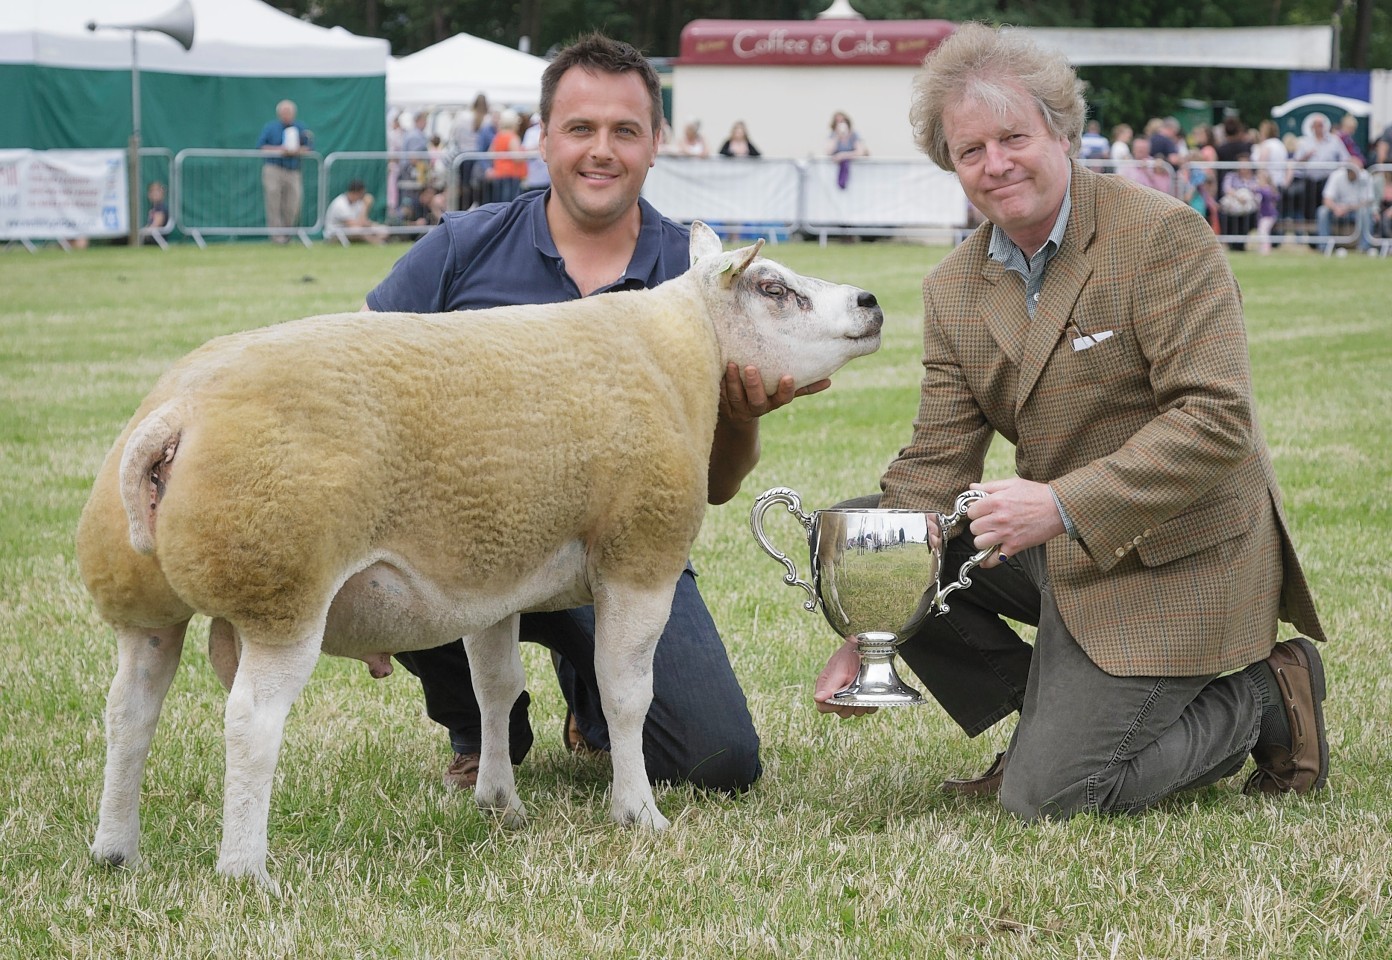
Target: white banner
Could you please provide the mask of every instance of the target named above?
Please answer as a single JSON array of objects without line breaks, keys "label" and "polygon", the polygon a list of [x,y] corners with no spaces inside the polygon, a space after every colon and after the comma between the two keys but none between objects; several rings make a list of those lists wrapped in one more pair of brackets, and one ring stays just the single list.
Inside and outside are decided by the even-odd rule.
[{"label": "white banner", "polygon": [[666,216],[682,221],[698,219],[714,223],[795,223],[798,218],[798,196],[799,174],[795,161],[719,157],[703,159],[663,155],[649,174],[643,189],[643,196]]},{"label": "white banner", "polygon": [[121,237],[128,233],[128,200],[126,152],[118,149],[41,151],[22,149],[0,151],[0,239],[70,239],[78,237]]},{"label": "white banner", "polygon": [[944,228],[964,225],[967,220],[967,201],[956,176],[922,160],[886,160],[871,158],[853,160],[843,172],[839,162],[826,157],[808,160],[803,221],[805,226]]},{"label": "white banner", "polygon": [[843,172],[837,162],[825,157],[801,161],[770,159],[693,158],[661,156],[647,178],[642,195],[665,215],[681,221],[699,219],[725,225],[827,227],[870,227],[942,229],[963,226],[967,221],[967,201],[957,178],[924,160],[857,159]]}]

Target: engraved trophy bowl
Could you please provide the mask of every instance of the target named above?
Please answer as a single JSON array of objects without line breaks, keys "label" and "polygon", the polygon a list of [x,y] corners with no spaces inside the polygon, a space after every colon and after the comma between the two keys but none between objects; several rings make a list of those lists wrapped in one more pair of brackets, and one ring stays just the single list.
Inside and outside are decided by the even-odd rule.
[{"label": "engraved trophy bowl", "polygon": [[[835,704],[862,706],[905,706],[926,703],[921,693],[902,681],[895,667],[896,649],[930,611],[947,612],[946,596],[971,584],[967,574],[996,548],[981,551],[962,565],[957,581],[941,588],[942,546],[958,529],[970,503],[985,495],[971,490],[958,497],[952,514],[883,508],[840,508],[804,513],[798,493],[780,486],[757,496],[750,517],[752,531],[763,551],[786,567],[785,585],[802,587],[809,596],[802,606],[811,612],[819,608],[838,637],[854,637],[862,665],[853,681],[830,699]],[[809,579],[801,579],[795,563],[771,543],[763,527],[765,512],[780,502],[803,524],[809,549]]]}]

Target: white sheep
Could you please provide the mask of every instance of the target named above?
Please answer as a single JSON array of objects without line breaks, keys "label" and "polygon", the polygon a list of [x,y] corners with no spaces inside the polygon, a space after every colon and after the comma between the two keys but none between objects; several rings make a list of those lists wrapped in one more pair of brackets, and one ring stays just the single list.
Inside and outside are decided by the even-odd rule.
[{"label": "white sheep", "polygon": [[652,653],[703,514],[720,383],[727,361],[756,365],[773,379],[789,372],[799,386],[825,378],[851,358],[877,350],[883,315],[872,294],[800,276],[758,255],[761,243],[726,253],[709,227],[692,228],[692,270],[651,290],[613,293],[565,303],[435,315],[357,313],[309,318],[215,339],[174,365],[142,403],[102,465],[77,531],[80,573],[102,617],[115,627],[120,655],[106,710],[108,753],[94,856],[113,864],[134,865],[139,857],[139,791],[150,743],[192,614],[211,616],[210,650],[227,685],[224,833],[217,869],[272,885],[265,866],[270,789],[287,714],[321,652],[363,659],[381,674],[392,652],[434,647],[464,635],[484,724],[476,802],[514,824],[524,818],[508,756],[507,715],[524,682],[517,640],[518,612],[595,604],[596,670],[612,742],[614,820],[660,829],[669,825],[655,804],[641,751],[641,729],[651,698]]}]

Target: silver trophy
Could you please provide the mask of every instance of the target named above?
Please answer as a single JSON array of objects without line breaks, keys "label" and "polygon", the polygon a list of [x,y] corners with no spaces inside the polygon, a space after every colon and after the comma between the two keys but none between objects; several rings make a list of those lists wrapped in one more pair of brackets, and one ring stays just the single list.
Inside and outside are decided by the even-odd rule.
[{"label": "silver trophy", "polygon": [[[999,547],[980,550],[962,565],[956,580],[944,587],[940,581],[944,545],[960,528],[970,504],[986,494],[972,490],[959,495],[950,514],[879,508],[828,509],[805,514],[798,493],[780,486],[758,495],[751,511],[751,528],[763,551],[786,567],[785,584],[806,589],[805,610],[814,611],[818,606],[839,637],[854,637],[862,664],[854,681],[830,699],[835,704],[862,706],[900,706],[926,703],[921,693],[903,682],[895,669],[896,649],[930,611],[948,612],[947,595],[972,585],[968,574]],[[802,523],[810,550],[810,582],[799,577],[795,563],[771,544],[763,529],[764,513],[780,502]]]}]

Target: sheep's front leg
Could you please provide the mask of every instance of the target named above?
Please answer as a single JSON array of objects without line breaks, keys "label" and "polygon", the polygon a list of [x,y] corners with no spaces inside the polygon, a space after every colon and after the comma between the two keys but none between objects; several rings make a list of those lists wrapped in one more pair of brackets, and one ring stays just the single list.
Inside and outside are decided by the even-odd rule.
[{"label": "sheep's front leg", "polygon": [[244,634],[240,661],[225,709],[226,761],[223,838],[217,870],[232,877],[251,876],[274,891],[275,887],[266,870],[267,828],[271,787],[288,713],[312,672],[319,655],[322,636],[316,633],[286,645],[271,645]]},{"label": "sheep's front leg", "polygon": [[525,821],[526,811],[517,793],[509,751],[509,717],[512,706],[523,691],[525,676],[518,644],[519,615],[515,614],[486,629],[464,639],[481,716],[481,744],[479,774],[475,789],[475,801],[481,809],[500,814],[505,827],[520,827]]},{"label": "sheep's front leg", "polygon": [[107,750],[103,790],[98,826],[91,849],[96,858],[116,866],[134,867],[139,861],[140,818],[139,813],[140,793],[146,761],[164,699],[177,669],[188,621],[161,628],[117,627],[118,667],[107,698],[105,715]]},{"label": "sheep's front leg", "polygon": [[621,824],[636,824],[661,831],[671,825],[657,807],[643,758],[642,730],[652,698],[652,662],[658,638],[669,617],[676,582],[655,588],[606,583],[595,591],[596,633],[595,667],[603,707],[610,734],[613,781],[611,810],[613,818]]}]

